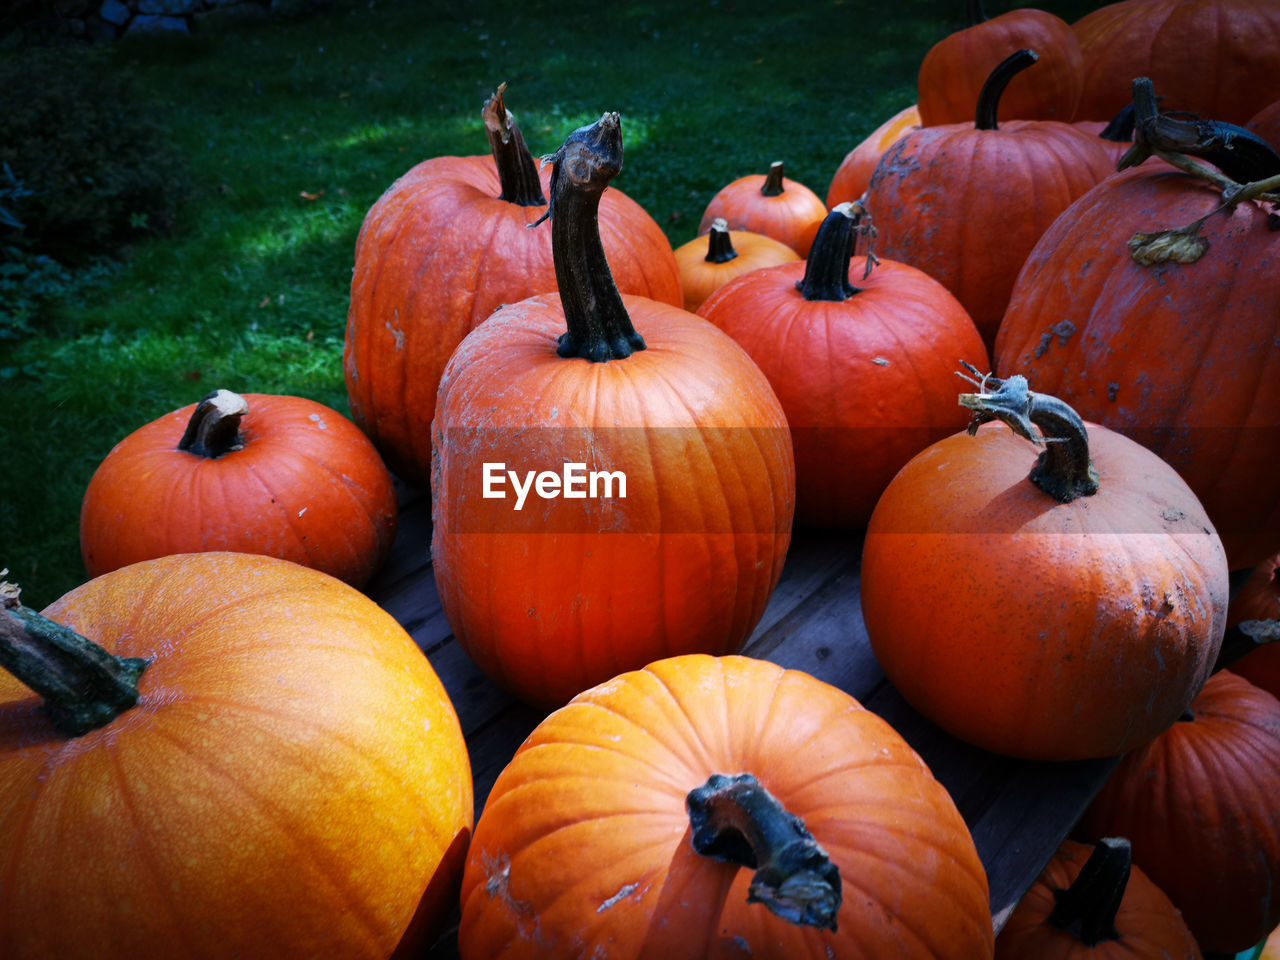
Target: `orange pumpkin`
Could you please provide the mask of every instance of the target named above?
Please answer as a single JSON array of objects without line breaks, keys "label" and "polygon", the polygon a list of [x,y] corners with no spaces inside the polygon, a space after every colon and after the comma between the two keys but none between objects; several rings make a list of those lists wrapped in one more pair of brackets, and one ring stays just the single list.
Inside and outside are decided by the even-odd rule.
[{"label": "orange pumpkin", "polygon": [[716,219],[723,218],[730,229],[764,234],[792,248],[801,258],[805,257],[827,209],[821,198],[803,184],[785,177],[784,164],[778,161],[771,164],[768,174],[747,175],[731,182],[716,193],[706,207],[698,228],[699,234],[707,232]]},{"label": "orange pumpkin", "polygon": [[[547,171],[539,174],[516,124],[504,107],[501,88],[486,104],[483,115],[493,155],[433,158],[416,165],[390,187],[367,214],[357,240],[344,352],[344,373],[353,419],[366,431],[396,474],[416,485],[427,486],[430,470],[430,430],[439,379],[449,358],[464,336],[502,305],[557,288],[547,232],[526,228],[546,213]],[[600,202],[600,229],[610,268],[621,291],[679,306],[683,301],[679,272],[669,240],[654,220],[636,203],[615,187]]]},{"label": "orange pumpkin", "polygon": [[[862,560],[862,608],[871,645],[887,676],[913,706],[955,736],[995,752],[1043,761],[1112,756],[1148,742],[1177,720],[1211,672],[1225,629],[1229,577],[1222,545],[1194,495],[1171,467],[1128,438],[1093,424],[1087,425],[1062,401],[1028,391],[1024,377],[1003,380],[987,379],[981,392],[961,395],[976,417],[969,432],[937,442],[910,461],[888,486],[869,523]],[[1026,439],[1045,447],[1038,460]]]},{"label": "orange pumpkin", "polygon": [[740,648],[763,612],[784,564],[794,506],[794,465],[785,416],[764,375],[733,340],[693,314],[651,300],[621,296],[610,277],[595,225],[597,203],[622,161],[620,120],[615,112],[573,133],[553,159],[551,225],[560,291],[505,307],[464,339],[444,372],[433,430],[433,567],[444,611],[460,643],[486,673],[525,700],[545,706],[562,704],[580,690],[661,656],[689,652],[728,653]]},{"label": "orange pumpkin", "polygon": [[1103,838],[1093,847],[1067,839],[1020,902],[996,939],[996,960],[1201,960],[1201,953],[1183,918],[1166,895],[1132,863],[1131,845],[1124,838]]},{"label": "orange pumpkin", "polygon": [[[1280,552],[1265,559],[1254,568],[1248,578],[1233,598],[1228,609],[1228,627],[1249,620],[1280,620]],[[1272,642],[1248,653],[1231,664],[1231,670],[1280,699],[1280,643]]]},{"label": "orange pumpkin", "polygon": [[917,104],[912,104],[895,114],[874,130],[845,156],[833,177],[826,196],[826,205],[831,210],[841,203],[859,201],[868,188],[875,167],[887,149],[909,132],[921,125]]},{"label": "orange pumpkin", "polygon": [[800,260],[799,256],[793,249],[770,237],[746,231],[730,231],[723,218],[716,218],[708,232],[678,247],[675,251],[684,297],[684,309],[694,313],[710,295],[733,279],[755,270]]},{"label": "orange pumpkin", "polygon": [[134,431],[111,450],[91,479],[82,502],[80,529],[81,552],[90,577],[139,561],[177,553],[226,550],[274,556],[313,567],[359,587],[367,583],[388,555],[397,529],[397,500],[391,477],[374,447],[357,427],[334,410],[305,398],[256,394],[239,395],[222,389]]},{"label": "orange pumpkin", "polygon": [[702,960],[826,957],[872,960],[981,960],[993,954],[986,876],[966,827],[950,797],[911,748],[888,724],[843,692],[801,672],[745,657],[683,656],[662,660],[586,691],[537,726],[496,781],[476,828],[464,875],[459,941],[462,960],[499,956],[520,960],[597,956]]},{"label": "orange pumpkin", "polygon": [[[457,717],[434,671],[402,628],[370,600],[327,575],[273,557],[207,552],[145,561],[99,577],[65,595],[39,617],[7,596],[0,614],[0,652],[24,682],[0,673],[0,954],[8,960],[167,960],[178,957],[385,959],[418,955],[453,904],[473,817],[470,768]],[[22,651],[43,651],[34,670]]]},{"label": "orange pumpkin", "polygon": [[1259,136],[1276,150],[1280,151],[1280,99],[1260,109],[1244,126]]}]

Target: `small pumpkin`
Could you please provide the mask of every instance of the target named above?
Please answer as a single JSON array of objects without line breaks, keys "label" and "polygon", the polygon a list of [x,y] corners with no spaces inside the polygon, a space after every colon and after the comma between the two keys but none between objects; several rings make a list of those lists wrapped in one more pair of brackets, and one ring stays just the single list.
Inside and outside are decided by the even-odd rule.
[{"label": "small pumpkin", "polygon": [[922,125],[917,104],[912,104],[894,114],[869,134],[844,157],[829,186],[826,198],[826,206],[831,210],[841,203],[859,201],[868,188],[874,170],[880,159],[890,146],[913,129]]},{"label": "small pumpkin", "polygon": [[[556,707],[585,688],[665,655],[690,652],[727,653],[739,650],[760,617],[782,570],[794,508],[794,461],[784,413],[764,375],[732,339],[691,313],[645,298],[622,296],[611,279],[595,221],[600,197],[623,161],[619,115],[607,112],[597,122],[573,132],[552,159],[551,228],[559,291],[505,307],[465,338],[444,372],[434,424],[432,564],[444,611],[459,643],[490,677],[529,703]],[[539,477],[536,491],[519,500],[518,482],[526,489]]]},{"label": "small pumpkin", "polygon": [[755,270],[799,260],[799,255],[790,247],[767,236],[746,231],[730,231],[724,218],[716,218],[708,232],[687,242],[675,250],[684,296],[684,309],[694,313],[713,292],[737,277]]},{"label": "small pumpkin", "polygon": [[1255,945],[1280,923],[1280,888],[1273,880],[1280,872],[1280,700],[1228,670],[1220,670],[1210,678],[1182,718],[1152,742],[1126,755],[1080,820],[1076,831],[1082,839],[1121,833],[1131,840],[1134,860],[1182,912],[1203,951],[1233,954]]},{"label": "small pumpkin", "polygon": [[8,960],[167,960],[177,957],[308,958],[325,956],[367,960],[417,956],[442,925],[454,900],[473,819],[471,772],[454,708],[427,660],[395,620],[355,590],[322,573],[277,558],[235,553],[202,553],[146,560],[93,579],[38,614],[22,607],[11,588],[0,603],[0,662],[17,677],[0,672],[0,873],[6,878],[0,904],[0,954]]},{"label": "small pumpkin", "polygon": [[996,960],[1158,960],[1201,960],[1202,955],[1182,916],[1163,892],[1132,863],[1132,849],[1127,839],[1106,837],[1093,846],[1066,839],[1004,925],[996,941]]},{"label": "small pumpkin", "polygon": [[1038,760],[1069,760],[1113,756],[1152,740],[1175,721],[1209,677],[1225,631],[1229,579],[1222,545],[1194,495],[1174,470],[1133,440],[1094,424],[1087,425],[1061,400],[1029,391],[1025,378],[1015,375],[1003,380],[986,377],[977,392],[960,395],[974,415],[969,431],[935,443],[910,461],[889,484],[870,520],[862,557],[861,598],[868,638],[884,673],[912,705],[954,736],[994,752]]},{"label": "small pumpkin", "polygon": [[806,257],[816,232],[827,211],[825,204],[809,187],[786,177],[783,161],[772,162],[768,174],[753,174],[738,178],[716,192],[705,209],[698,228],[699,234],[707,232],[716,219],[724,219],[729,229],[745,231],[766,235],[792,248],[801,258]]},{"label": "small pumpkin", "polygon": [[664,659],[588,690],[538,725],[498,777],[476,827],[464,875],[458,940],[462,960],[499,956],[520,960],[600,956],[702,960],[815,957],[980,960],[992,956],[992,929],[985,873],[969,832],[949,796],[913,750],[889,725],[845,693],[804,673],[750,658],[691,655]]},{"label": "small pumpkin", "polygon": [[222,550],[266,554],[310,566],[362,588],[388,556],[397,530],[397,501],[392,479],[373,445],[355,425],[334,410],[306,398],[217,390],[132,432],[109,452],[91,478],[80,508],[80,545],[85,566],[91,578],[135,562],[170,554]]}]

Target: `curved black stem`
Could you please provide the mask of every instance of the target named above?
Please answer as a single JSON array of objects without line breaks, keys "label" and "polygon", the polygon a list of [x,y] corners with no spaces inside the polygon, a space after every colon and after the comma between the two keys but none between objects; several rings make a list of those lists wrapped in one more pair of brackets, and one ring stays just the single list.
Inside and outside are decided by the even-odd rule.
[{"label": "curved black stem", "polygon": [[1033,50],[1024,48],[1013,53],[996,66],[986,80],[979,94],[975,115],[975,125],[978,130],[998,130],[997,116],[1000,99],[1009,82],[1019,73],[1037,62],[1040,56]]},{"label": "curved black stem", "polygon": [[720,264],[730,262],[739,255],[733,246],[728,227],[727,222],[724,218],[716,218],[711,225],[708,235],[708,249],[705,258],[705,262]]},{"label": "curved black stem", "polygon": [[854,204],[847,202],[838,205],[829,212],[817,231],[807,259],[804,277],[795,284],[806,300],[841,302],[859,292],[859,288],[851,284],[848,278],[849,265],[854,251],[859,220]]},{"label": "curved black stem", "polygon": [[500,84],[494,94],[484,102],[482,117],[501,185],[500,199],[523,206],[541,206],[547,202],[543,194],[537,166],[512,115],[505,108],[503,97],[506,87],[506,82]]},{"label": "curved black stem", "polygon": [[1127,839],[1113,837],[1100,839],[1072,884],[1065,890],[1054,890],[1055,906],[1048,919],[1052,926],[1069,932],[1091,949],[1103,941],[1119,939],[1115,920],[1125,892],[1131,871],[1132,859],[1130,843]]},{"label": "curved black stem", "polygon": [[239,430],[242,418],[249,412],[247,401],[239,395],[227,390],[219,389],[208,394],[199,401],[178,444],[177,449],[207,458],[214,459],[243,448],[244,442]]}]

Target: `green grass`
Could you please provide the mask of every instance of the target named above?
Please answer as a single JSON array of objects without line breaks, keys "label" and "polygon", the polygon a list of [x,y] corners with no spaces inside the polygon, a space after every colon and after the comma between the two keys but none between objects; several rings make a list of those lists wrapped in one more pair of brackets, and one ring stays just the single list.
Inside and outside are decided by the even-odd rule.
[{"label": "green grass", "polygon": [[[844,154],[885,118],[915,100],[915,72],[929,46],[959,24],[963,3],[930,0],[791,2],[514,3],[505,0],[447,5],[409,0],[337,2],[307,19],[211,29],[185,40],[121,41],[109,51],[113,69],[130,72],[153,99],[189,168],[193,185],[172,235],[138,244],[120,268],[44,307],[25,340],[0,342],[0,434],[6,462],[0,481],[0,557],[32,606],[42,606],[85,579],[78,548],[78,505],[94,468],[116,442],[141,425],[216,388],[306,396],[347,412],[340,360],[355,237],[366,210],[413,163],[435,155],[485,153],[480,107],[499,82],[509,82],[506,99],[534,153],[552,152],[570,130],[610,109],[622,113],[627,165],[615,185],[645,206],[677,245],[693,237],[703,208],[719,186],[782,159],[789,175],[822,195]],[[1083,0],[1039,3],[1071,21],[1099,4]],[[991,16],[1018,5],[991,1]]]}]

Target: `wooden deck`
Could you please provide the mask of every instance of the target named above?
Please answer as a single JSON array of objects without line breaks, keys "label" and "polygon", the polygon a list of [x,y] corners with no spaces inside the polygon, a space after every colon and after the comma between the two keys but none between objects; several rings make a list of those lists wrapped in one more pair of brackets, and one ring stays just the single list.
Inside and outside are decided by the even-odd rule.
[{"label": "wooden deck", "polygon": [[[1116,759],[1058,764],[1033,763],[996,756],[953,739],[914,711],[884,677],[870,649],[859,604],[860,542],[846,534],[797,531],[779,586],[743,653],[810,673],[844,690],[890,722],[919,753],[951,795],[971,831],[989,879],[993,919],[997,932],[1113,768]],[[477,819],[496,777],[544,715],[515,701],[478,670],[454,640],[438,599],[430,559],[430,508],[427,496],[403,491],[399,533],[390,558],[366,592],[401,623],[427,655],[454,701],[469,749],[473,770]],[[451,931],[431,951],[432,960],[456,958],[456,938]]]}]

